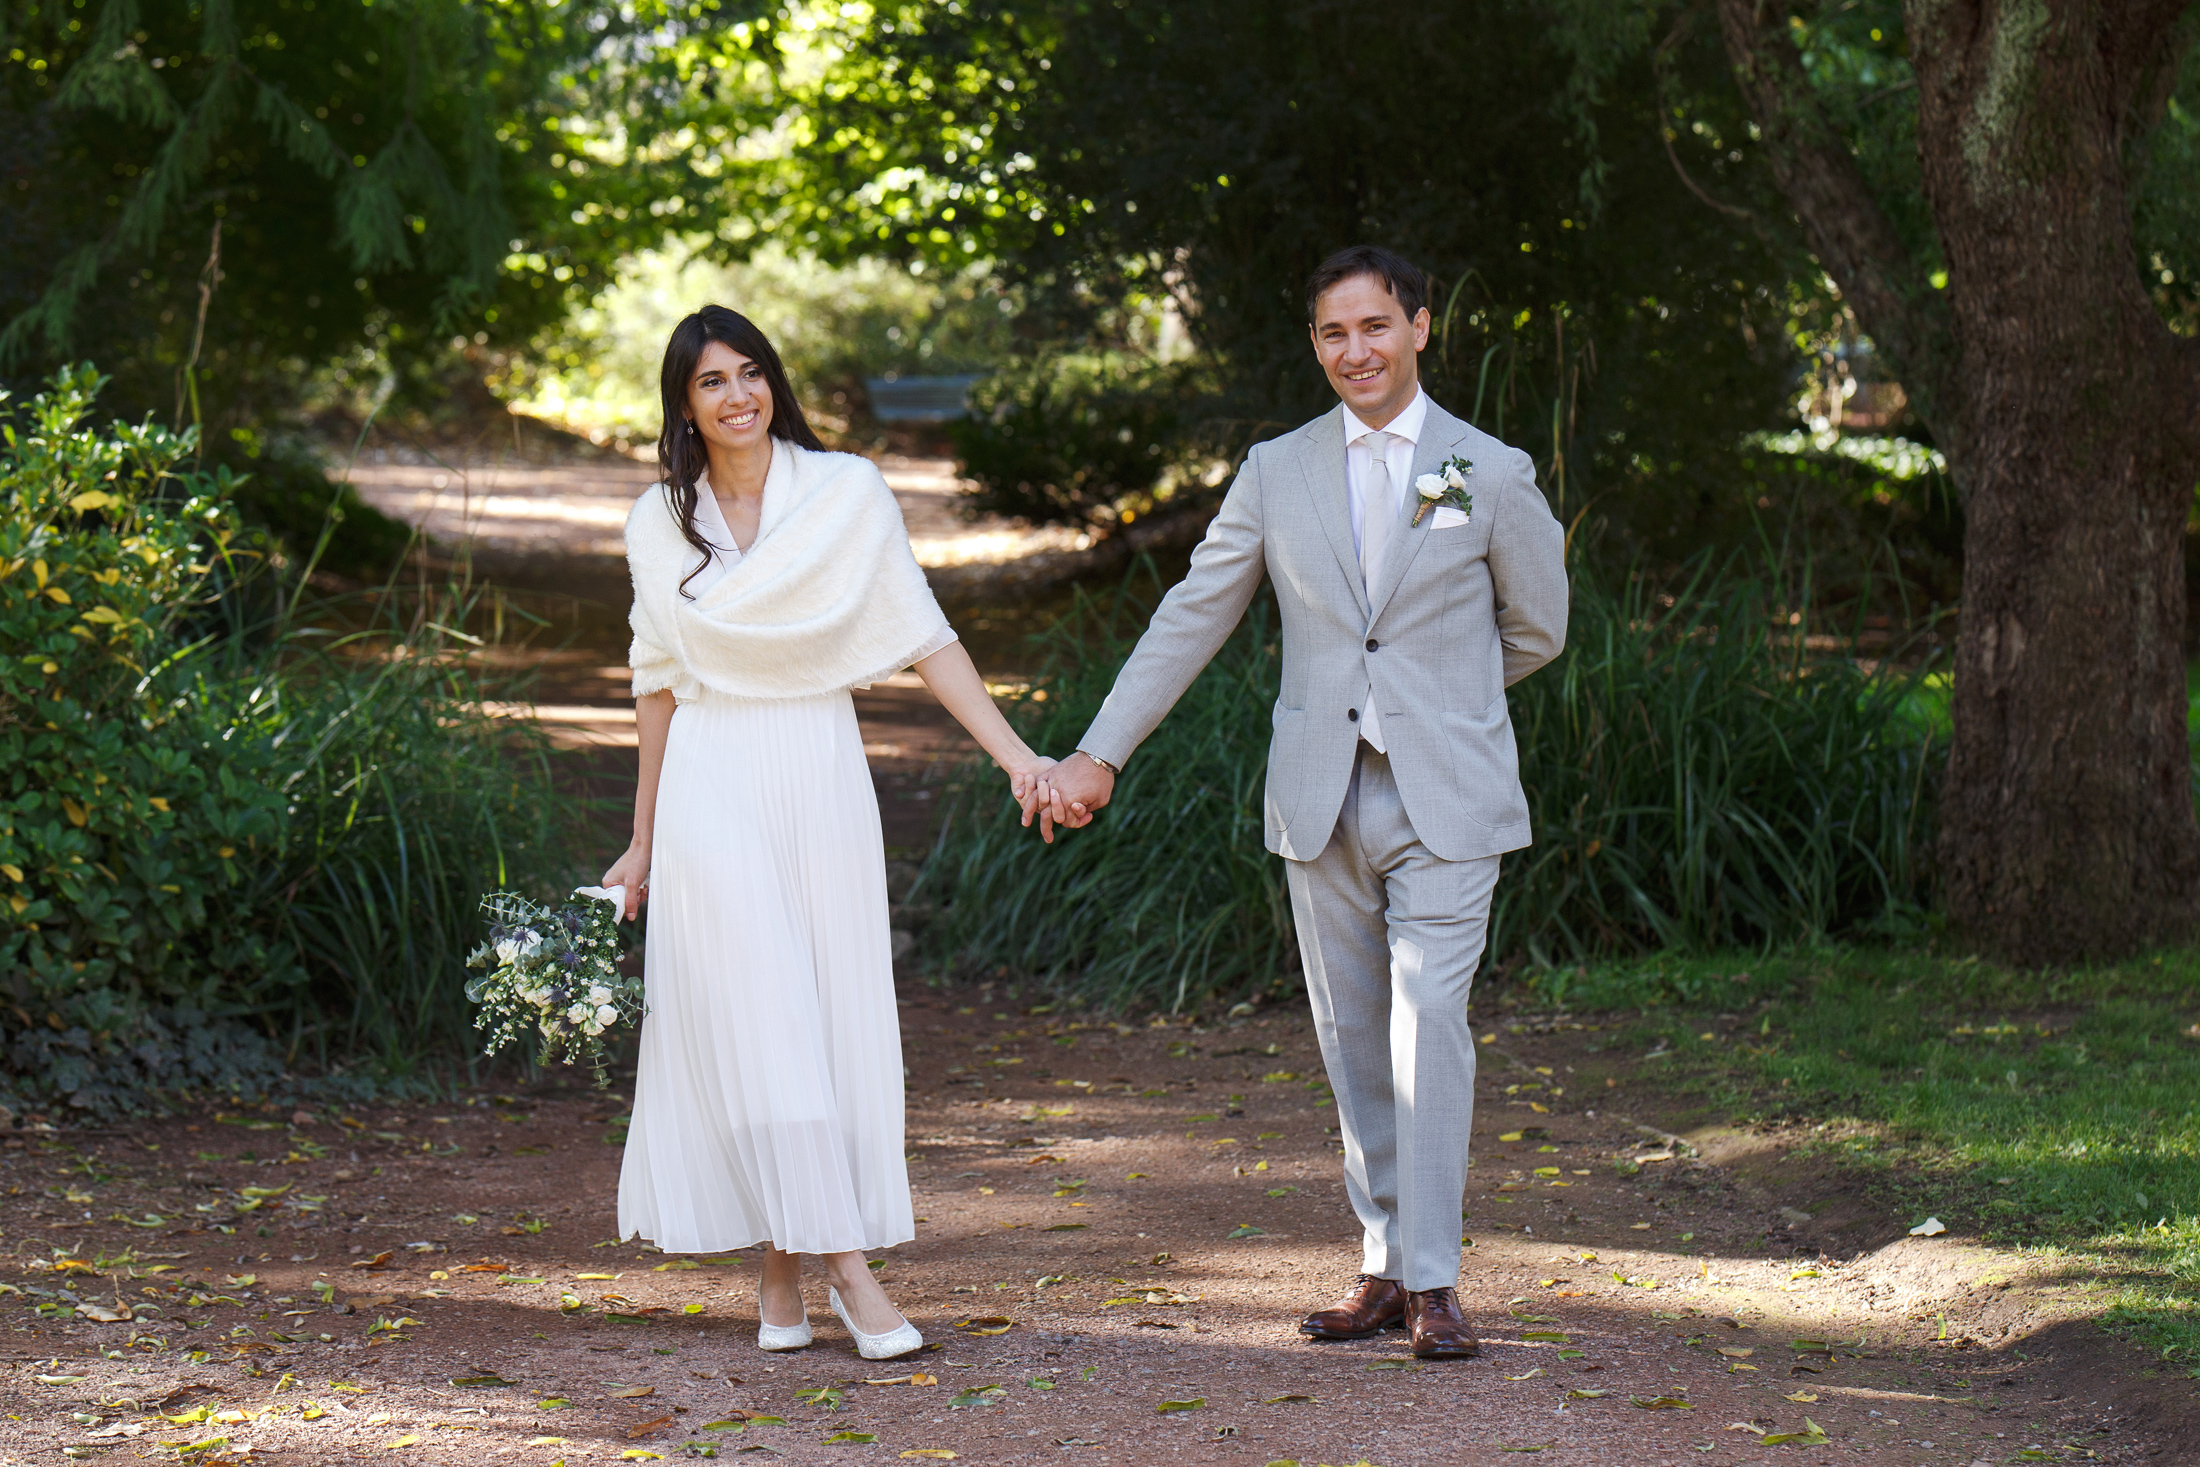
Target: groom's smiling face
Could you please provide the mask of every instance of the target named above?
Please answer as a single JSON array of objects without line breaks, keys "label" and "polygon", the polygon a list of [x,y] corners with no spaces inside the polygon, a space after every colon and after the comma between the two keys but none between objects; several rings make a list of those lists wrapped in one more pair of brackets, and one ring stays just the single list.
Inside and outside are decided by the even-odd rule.
[{"label": "groom's smiling face", "polygon": [[1380,277],[1361,273],[1337,282],[1319,297],[1310,331],[1318,358],[1333,389],[1357,417],[1372,427],[1382,428],[1411,402],[1417,387],[1417,353],[1427,345],[1431,320],[1425,307],[1410,320]]}]

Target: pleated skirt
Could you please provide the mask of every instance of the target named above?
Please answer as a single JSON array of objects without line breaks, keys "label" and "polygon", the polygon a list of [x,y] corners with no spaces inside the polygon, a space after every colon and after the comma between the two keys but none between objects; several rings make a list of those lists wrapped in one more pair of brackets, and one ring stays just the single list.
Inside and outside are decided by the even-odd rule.
[{"label": "pleated skirt", "polygon": [[904,1149],[904,1091],[879,814],[849,693],[807,699],[758,702],[708,695],[675,710],[657,800],[645,958],[647,1012],[640,1030],[639,1075],[618,1193],[619,1231],[679,1252],[717,1252],[767,1242],[806,1254],[886,1248],[915,1236]]}]

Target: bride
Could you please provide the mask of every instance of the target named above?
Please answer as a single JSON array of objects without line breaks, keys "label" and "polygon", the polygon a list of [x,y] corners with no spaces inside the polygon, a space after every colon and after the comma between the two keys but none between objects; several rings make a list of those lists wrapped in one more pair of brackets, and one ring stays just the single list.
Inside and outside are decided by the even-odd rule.
[{"label": "bride", "polygon": [[849,690],[910,667],[1007,774],[1027,805],[1047,767],[1010,729],[927,588],[890,489],[868,459],[826,451],[802,415],[776,351],[755,324],[725,307],[705,306],[674,328],[662,364],[661,482],[635,502],[625,531],[634,586],[632,669],[641,755],[631,844],[602,878],[625,889],[629,918],[647,893],[646,1016],[618,1201],[620,1232],[678,1252],[720,1252],[764,1243],[758,1346],[797,1350],[812,1341],[801,1285],[804,1255],[822,1262],[831,1306],[867,1359],[887,1359],[921,1348],[923,1336],[888,1302],[864,1255],[914,1238],[904,1152],[903,1071],[891,959],[881,825]]}]

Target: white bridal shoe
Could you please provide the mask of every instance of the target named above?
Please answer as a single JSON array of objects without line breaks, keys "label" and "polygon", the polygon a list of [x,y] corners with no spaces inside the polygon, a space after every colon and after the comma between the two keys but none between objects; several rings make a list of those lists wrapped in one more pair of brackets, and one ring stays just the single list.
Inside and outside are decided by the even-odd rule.
[{"label": "white bridal shoe", "polygon": [[868,1360],[890,1360],[912,1353],[924,1345],[922,1333],[905,1319],[896,1329],[880,1334],[868,1334],[854,1325],[836,1289],[829,1288],[829,1304],[855,1341],[860,1355]]},{"label": "white bridal shoe", "polygon": [[762,1312],[760,1304],[757,1342],[759,1349],[769,1352],[782,1352],[804,1349],[813,1343],[813,1334],[806,1315],[801,1322],[793,1326],[776,1326],[762,1320]]}]

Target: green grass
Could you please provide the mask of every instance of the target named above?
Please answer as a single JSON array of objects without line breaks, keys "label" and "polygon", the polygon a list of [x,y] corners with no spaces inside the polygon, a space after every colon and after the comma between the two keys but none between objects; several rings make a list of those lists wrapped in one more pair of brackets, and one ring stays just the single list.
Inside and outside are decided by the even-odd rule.
[{"label": "green grass", "polygon": [[1663,1039],[1674,1052],[1672,1081],[1736,1120],[1807,1117],[1835,1135],[1862,1126],[1867,1138],[1828,1142],[1822,1149],[1845,1164],[1877,1173],[1874,1185],[1916,1221],[1935,1214],[1952,1228],[2025,1249],[2067,1253],[2118,1282],[2105,1321],[2143,1341],[2165,1364],[2200,1375],[2200,1024],[2200,953],[2177,952],[2069,975],[2014,974],[1972,959],[1857,948],[1744,958],[1659,958],[1546,973],[1530,981],[1540,1000],[1579,1009],[1641,1008],[1634,1037]]}]

